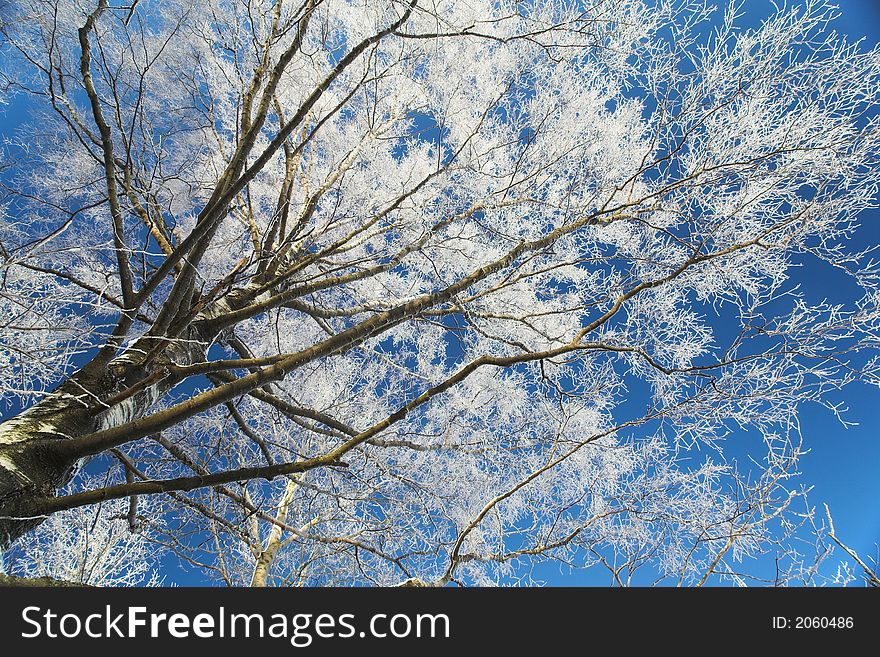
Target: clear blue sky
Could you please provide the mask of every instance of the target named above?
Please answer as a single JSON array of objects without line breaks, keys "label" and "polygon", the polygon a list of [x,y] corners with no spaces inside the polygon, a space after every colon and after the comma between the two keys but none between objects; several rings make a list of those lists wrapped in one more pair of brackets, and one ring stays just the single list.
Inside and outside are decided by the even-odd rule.
[{"label": "clear blue sky", "polygon": [[[828,410],[817,407],[804,407],[801,421],[805,442],[811,451],[802,461],[803,482],[814,485],[810,501],[819,508],[826,502],[833,512],[838,535],[865,558],[875,557],[880,539],[880,428],[880,390],[863,386],[852,386],[838,400],[850,408],[846,419],[859,425],[845,429]],[[840,0],[842,16],[838,23],[838,30],[855,38],[865,37],[867,48],[880,42],[880,0]],[[837,274],[829,268],[812,268],[803,272],[800,281],[812,300],[837,299],[848,293]],[[550,585],[608,584],[607,575],[598,571],[590,573],[570,573],[551,565],[539,569],[540,576]],[[864,214],[856,240],[859,246],[880,244],[880,210]],[[0,133],[8,133],[28,117],[27,105],[17,102],[0,110]],[[746,0],[744,24],[753,24],[774,10],[770,0]],[[199,583],[197,574],[190,572],[181,583]],[[0,416],[8,414],[11,409],[0,409]],[[742,440],[750,441],[752,437],[740,436]]]}]

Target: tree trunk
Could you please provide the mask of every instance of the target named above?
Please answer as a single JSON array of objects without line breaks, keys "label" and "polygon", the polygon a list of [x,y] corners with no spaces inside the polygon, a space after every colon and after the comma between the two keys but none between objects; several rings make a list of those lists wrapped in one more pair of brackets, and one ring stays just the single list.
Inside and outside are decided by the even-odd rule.
[{"label": "tree trunk", "polygon": [[257,558],[251,583],[251,587],[263,587],[267,586],[268,575],[281,544],[282,534],[282,525],[286,523],[290,504],[297,486],[296,481],[288,480],[285,489],[280,498],[275,518],[278,524],[273,524],[266,542],[266,546]]},{"label": "tree trunk", "polygon": [[[64,442],[98,431],[121,426],[144,415],[176,382],[163,375],[169,364],[188,365],[206,360],[206,349],[223,329],[214,319],[221,314],[235,309],[253,298],[248,288],[242,288],[211,304],[184,327],[173,340],[147,335],[135,341],[133,345],[103,367],[95,359],[41,400],[15,417],[0,423],[0,547],[5,547],[41,522],[45,517],[34,515],[32,508],[34,499],[53,497],[58,489],[68,483],[82,464],[81,457],[60,454],[58,446]],[[146,363],[146,355],[156,351],[155,344],[162,344],[162,349]]]},{"label": "tree trunk", "polygon": [[[29,505],[34,498],[51,496],[72,477],[76,469],[76,462],[59,456],[52,446],[54,442],[89,433],[95,430],[101,421],[68,390],[70,386],[66,383],[59,389],[19,415],[0,424],[0,545],[5,546],[39,523],[43,518],[30,516]],[[100,386],[90,386],[92,394],[101,394]]]}]

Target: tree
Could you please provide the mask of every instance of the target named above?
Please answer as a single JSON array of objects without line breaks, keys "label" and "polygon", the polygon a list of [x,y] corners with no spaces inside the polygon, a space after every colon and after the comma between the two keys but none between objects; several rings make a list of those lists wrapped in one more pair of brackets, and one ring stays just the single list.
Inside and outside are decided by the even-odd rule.
[{"label": "tree", "polygon": [[[228,584],[485,583],[529,575],[531,565],[550,560],[603,568],[621,586],[641,574],[660,582],[746,581],[748,557],[769,553],[781,564],[772,582],[814,578],[817,567],[797,541],[820,528],[794,477],[802,447],[797,410],[854,381],[877,384],[878,270],[849,240],[859,213],[874,204],[878,181],[880,49],[866,50],[829,30],[835,10],[818,0],[779,10],[755,29],[739,29],[735,5],[719,16],[693,0],[402,2],[398,0],[139,0],[120,8],[102,0],[23,0],[4,10],[2,82],[6,100],[26,99],[32,121],[6,148],[2,236],[3,384],[11,416],[0,425],[0,528],[6,545],[28,545],[39,522],[63,512],[94,514],[108,504],[185,560]],[[832,266],[860,290],[860,301],[817,302],[796,285],[800,265],[819,273]],[[761,448],[745,449],[724,440],[736,428],[761,436]]]},{"label": "tree", "polygon": [[[154,498],[144,498],[137,507],[124,500],[113,500],[96,507],[78,507],[54,514],[39,525],[23,540],[17,543],[10,559],[9,570],[13,576],[29,581],[95,586],[120,586],[155,585],[161,580],[154,566],[161,553],[157,553],[157,537],[153,535],[151,524],[142,522],[152,513],[161,513]],[[91,481],[87,478],[76,486],[87,485],[100,486],[101,481]]]}]

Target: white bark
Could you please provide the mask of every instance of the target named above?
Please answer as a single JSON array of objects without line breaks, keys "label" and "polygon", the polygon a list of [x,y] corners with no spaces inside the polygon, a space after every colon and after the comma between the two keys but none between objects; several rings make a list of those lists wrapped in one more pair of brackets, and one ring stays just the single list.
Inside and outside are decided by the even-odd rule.
[{"label": "white bark", "polygon": [[287,521],[290,505],[297,487],[297,483],[293,479],[289,479],[279,500],[275,518],[276,524],[272,525],[264,548],[257,557],[251,583],[251,587],[266,587],[269,573],[282,542],[283,531],[282,527]]}]

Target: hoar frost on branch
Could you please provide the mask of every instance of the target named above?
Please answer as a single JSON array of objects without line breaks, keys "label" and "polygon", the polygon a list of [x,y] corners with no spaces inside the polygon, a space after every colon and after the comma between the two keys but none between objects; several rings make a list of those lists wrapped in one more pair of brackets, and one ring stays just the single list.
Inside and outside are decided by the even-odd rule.
[{"label": "hoar frost on branch", "polygon": [[[878,277],[872,261],[849,245],[857,215],[876,203],[880,54],[832,33],[834,9],[818,0],[779,10],[755,29],[739,29],[736,5],[718,13],[694,0],[400,2],[396,0],[140,0],[121,8],[102,0],[22,0],[0,24],[4,99],[27,103],[31,121],[8,139],[3,168],[0,357],[8,417],[0,426],[0,533],[23,574],[66,573],[28,566],[27,555],[49,540],[59,561],[69,559],[85,518],[99,524],[114,559],[78,561],[101,570],[95,582],[138,584],[149,569],[134,566],[154,540],[209,576],[231,585],[478,584],[523,580],[543,561],[604,569],[614,584],[767,581],[748,569],[764,553],[780,564],[769,583],[814,582],[826,540],[795,474],[802,447],[797,409],[855,381],[877,384]],[[813,303],[794,283],[792,268],[837,267],[861,292],[861,301]],[[734,431],[764,438],[747,463],[730,452]],[[802,547],[811,534],[819,556]]]},{"label": "hoar frost on branch", "polygon": [[[145,498],[135,506],[128,500],[113,500],[101,505],[76,508],[53,514],[28,535],[28,539],[17,542],[14,548],[7,556],[9,575],[30,578],[49,578],[53,581],[90,586],[131,586],[159,584],[162,580],[156,568],[158,559],[164,552],[161,541],[153,530],[154,515],[162,514],[158,499]],[[93,477],[84,476],[75,484],[77,488],[87,485],[100,486],[103,482]]]}]

